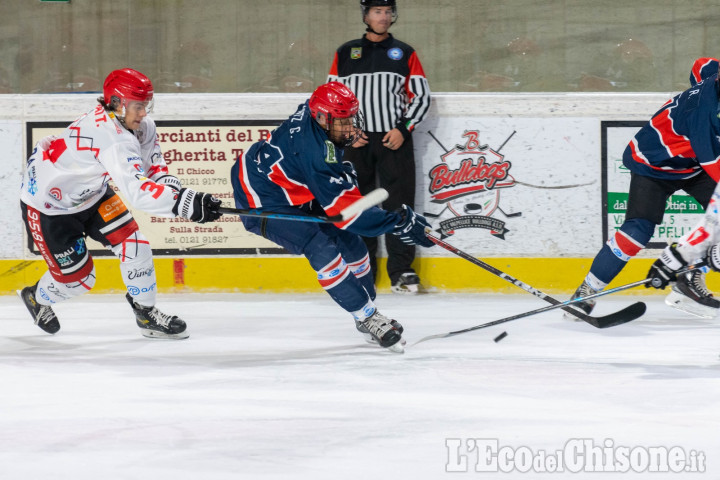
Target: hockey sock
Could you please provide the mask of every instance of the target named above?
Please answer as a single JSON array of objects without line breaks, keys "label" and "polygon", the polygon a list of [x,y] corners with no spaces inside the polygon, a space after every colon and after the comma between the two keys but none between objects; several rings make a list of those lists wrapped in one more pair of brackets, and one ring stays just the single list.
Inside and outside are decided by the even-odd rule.
[{"label": "hockey sock", "polygon": [[353,274],[360,282],[368,294],[371,300],[376,299],[376,292],[373,275],[371,273],[369,254],[366,254],[361,260],[354,262],[350,262],[348,265]]},{"label": "hockey sock", "polygon": [[337,256],[317,272],[319,283],[340,307],[351,313],[363,309],[370,299],[368,293],[358,279],[351,273],[349,268],[340,254]]},{"label": "hockey sock", "polygon": [[47,271],[38,282],[35,296],[38,303],[42,305],[49,305],[59,303],[73,297],[81,295],[92,289],[96,279],[94,266],[88,276],[78,281],[64,283],[57,280]]},{"label": "hockey sock", "polygon": [[154,306],[156,301],[156,275],[153,262],[152,251],[149,242],[140,231],[135,231],[120,244],[111,249],[120,259],[120,266],[123,280],[129,293],[138,304],[145,306]]},{"label": "hockey sock", "polygon": [[355,311],[350,312],[355,320],[361,322],[370,317],[376,311],[376,307],[373,301],[368,301],[368,303],[360,309]]},{"label": "hockey sock", "polygon": [[621,227],[607,242],[596,256],[586,279],[592,288],[599,290],[608,285],[620,272],[625,266],[629,260],[642,250],[650,239],[656,225],[647,220],[635,218],[625,221]]}]

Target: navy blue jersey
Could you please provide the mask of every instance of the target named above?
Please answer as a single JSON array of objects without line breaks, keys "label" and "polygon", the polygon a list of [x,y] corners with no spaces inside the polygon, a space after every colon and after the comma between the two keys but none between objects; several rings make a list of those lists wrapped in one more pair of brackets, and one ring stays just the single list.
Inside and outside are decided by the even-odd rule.
[{"label": "navy blue jersey", "polygon": [[[307,102],[298,107],[297,111],[273,131],[270,140],[254,143],[246,153],[238,158],[232,169],[231,177],[236,205],[240,208],[264,209],[269,211],[288,206],[301,206],[316,201],[329,217],[335,215],[362,197],[358,188],[346,172],[342,162],[343,150],[332,143],[324,129],[312,118]],[[401,220],[400,214],[374,207],[344,222],[336,223],[338,227],[363,236],[377,236],[391,231]]]},{"label": "navy blue jersey", "polygon": [[720,126],[718,98],[718,60],[703,57],[695,62],[691,75],[691,88],[677,95],[667,102],[635,136],[628,145],[623,155],[623,164],[634,173],[655,178],[672,180],[689,178],[697,174],[703,169],[716,181],[720,181]]}]

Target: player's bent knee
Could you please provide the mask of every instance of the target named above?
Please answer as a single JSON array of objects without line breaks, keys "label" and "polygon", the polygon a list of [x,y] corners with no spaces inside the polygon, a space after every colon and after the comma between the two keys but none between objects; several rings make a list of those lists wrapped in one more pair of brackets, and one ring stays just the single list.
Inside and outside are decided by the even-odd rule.
[{"label": "player's bent knee", "polygon": [[655,225],[647,219],[628,219],[615,234],[609,238],[607,245],[615,256],[626,262],[631,258],[637,255],[648,243],[654,231]]},{"label": "player's bent knee", "polygon": [[56,293],[61,297],[69,298],[78,296],[88,292],[95,286],[96,280],[95,268],[93,267],[89,274],[81,279],[78,280],[66,279],[58,281],[56,286],[57,290]]},{"label": "player's bent knee", "polygon": [[340,254],[339,254],[322,268],[317,271],[318,281],[323,288],[327,290],[339,285],[350,273],[350,269]]},{"label": "player's bent knee", "polygon": [[112,250],[118,257],[123,265],[131,265],[152,264],[152,250],[149,242],[145,236],[139,231],[135,231],[119,244],[113,247]]}]

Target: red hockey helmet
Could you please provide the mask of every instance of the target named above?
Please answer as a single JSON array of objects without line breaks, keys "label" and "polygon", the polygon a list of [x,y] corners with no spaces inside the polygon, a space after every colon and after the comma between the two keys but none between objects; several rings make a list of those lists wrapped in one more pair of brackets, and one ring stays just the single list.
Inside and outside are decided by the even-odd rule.
[{"label": "red hockey helmet", "polygon": [[127,103],[131,101],[148,102],[148,111],[152,110],[151,109],[154,91],[152,84],[149,78],[143,74],[135,70],[128,68],[115,70],[110,73],[105,80],[103,87],[103,99],[106,104],[114,110],[120,106],[127,107]]},{"label": "red hockey helmet", "polygon": [[[364,119],[359,109],[359,102],[351,90],[340,82],[329,82],[317,88],[310,97],[308,103],[312,118],[316,120],[319,113],[325,114],[326,118],[324,127],[332,141],[340,146],[348,146],[355,142],[364,129]],[[339,122],[335,122],[336,119],[352,119]]]},{"label": "red hockey helmet", "polygon": [[355,116],[358,112],[359,108],[359,102],[351,90],[343,84],[339,82],[330,82],[320,86],[314,91],[309,100],[309,106],[312,117],[316,119],[318,112],[324,113],[327,117],[327,122],[329,126],[335,118],[347,118]]}]

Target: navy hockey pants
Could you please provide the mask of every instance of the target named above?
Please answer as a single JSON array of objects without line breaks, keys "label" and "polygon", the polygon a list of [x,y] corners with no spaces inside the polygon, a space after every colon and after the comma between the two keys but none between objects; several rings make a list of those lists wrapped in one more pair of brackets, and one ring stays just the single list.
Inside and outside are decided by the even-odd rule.
[{"label": "navy hockey pants", "polygon": [[[360,236],[340,229],[331,224],[303,222],[254,217],[242,217],[241,220],[248,231],[264,237],[283,247],[291,253],[304,255],[318,275],[318,281],[338,305],[350,313],[358,312],[375,299],[376,293],[370,268],[368,251]],[[283,213],[302,213],[297,209],[292,208]]]}]

